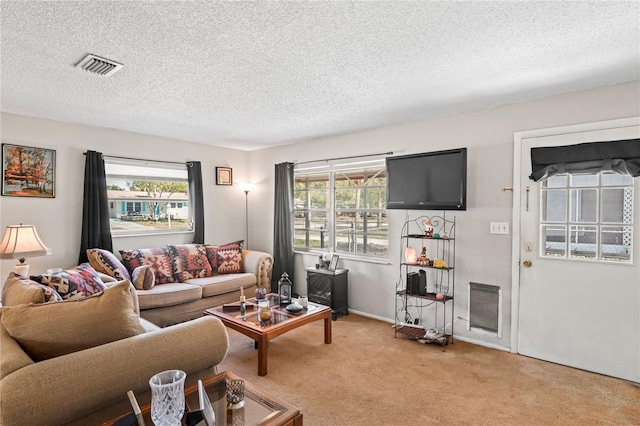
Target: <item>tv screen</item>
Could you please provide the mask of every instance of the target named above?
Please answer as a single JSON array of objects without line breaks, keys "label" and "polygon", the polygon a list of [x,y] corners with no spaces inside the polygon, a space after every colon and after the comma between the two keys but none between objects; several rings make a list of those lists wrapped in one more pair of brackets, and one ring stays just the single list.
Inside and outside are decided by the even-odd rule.
[{"label": "tv screen", "polygon": [[456,149],[392,157],[387,157],[386,161],[387,171],[387,209],[445,210],[466,210],[466,202],[467,148]]}]

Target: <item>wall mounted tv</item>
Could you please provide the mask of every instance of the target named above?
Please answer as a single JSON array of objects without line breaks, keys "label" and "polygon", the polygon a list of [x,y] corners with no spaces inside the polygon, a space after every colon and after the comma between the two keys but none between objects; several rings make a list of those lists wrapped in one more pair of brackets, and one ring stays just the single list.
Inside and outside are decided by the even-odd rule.
[{"label": "wall mounted tv", "polygon": [[386,161],[387,173],[387,209],[442,210],[466,210],[467,164],[467,147],[449,150],[423,153],[403,156],[387,157]]}]

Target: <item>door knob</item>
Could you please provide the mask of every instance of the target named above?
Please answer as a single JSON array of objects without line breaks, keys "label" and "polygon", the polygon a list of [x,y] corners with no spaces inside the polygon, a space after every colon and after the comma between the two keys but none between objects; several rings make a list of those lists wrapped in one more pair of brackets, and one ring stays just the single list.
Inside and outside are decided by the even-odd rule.
[{"label": "door knob", "polygon": [[532,262],[529,260],[524,260],[523,263],[524,266],[528,268],[532,266]]}]

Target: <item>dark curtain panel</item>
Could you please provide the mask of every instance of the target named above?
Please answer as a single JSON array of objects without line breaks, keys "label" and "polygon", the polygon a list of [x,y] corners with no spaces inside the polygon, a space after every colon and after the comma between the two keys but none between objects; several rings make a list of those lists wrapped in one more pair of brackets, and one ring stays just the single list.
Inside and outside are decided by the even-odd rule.
[{"label": "dark curtain panel", "polygon": [[191,211],[191,216],[193,223],[194,237],[193,244],[204,244],[204,215],[203,190],[201,164],[199,161],[187,162],[189,196],[189,200]]},{"label": "dark curtain panel", "polygon": [[290,163],[275,164],[274,236],[274,245],[273,250],[274,264],[272,278],[272,291],[277,292],[277,283],[283,272],[287,272],[288,275],[293,278],[294,274],[294,260],[292,226],[293,201],[294,187],[294,165]]},{"label": "dark curtain panel", "polygon": [[86,250],[90,248],[99,248],[111,251],[113,250],[109,218],[109,208],[107,196],[105,169],[104,161],[102,153],[91,151],[86,151],[86,157],[84,183],[83,217],[82,222],[81,245],[79,259],[79,263],[88,262]]},{"label": "dark curtain panel", "polygon": [[634,177],[640,176],[640,139],[585,143],[566,146],[531,148],[532,173],[530,179],[537,181],[562,173],[596,173],[602,171],[609,171]]}]

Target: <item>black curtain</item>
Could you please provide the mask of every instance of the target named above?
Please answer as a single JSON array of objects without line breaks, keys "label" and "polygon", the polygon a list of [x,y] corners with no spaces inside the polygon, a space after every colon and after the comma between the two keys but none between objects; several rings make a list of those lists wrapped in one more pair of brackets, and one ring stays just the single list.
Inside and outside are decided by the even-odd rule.
[{"label": "black curtain", "polygon": [[537,181],[562,173],[596,173],[602,171],[612,171],[618,174],[629,175],[633,177],[640,176],[640,138],[630,140],[606,141],[563,146],[531,148],[532,173],[530,179]]},{"label": "black curtain", "polygon": [[102,153],[93,151],[87,151],[86,155],[84,183],[83,217],[82,222],[81,245],[79,257],[79,263],[83,263],[88,261],[86,250],[90,248],[99,248],[111,251],[113,250],[109,218],[109,208],[107,196],[105,169],[104,161]]},{"label": "black curtain", "polygon": [[189,199],[191,210],[191,217],[193,224],[194,235],[193,244],[204,244],[204,214],[203,191],[201,163],[197,161],[187,163],[188,177]]},{"label": "black curtain", "polygon": [[292,223],[294,184],[294,165],[291,163],[281,163],[275,165],[275,189],[274,212],[274,242],[273,251],[274,263],[271,287],[273,292],[278,292],[277,283],[283,272],[287,272],[290,277],[294,278],[294,257],[293,246]]}]

